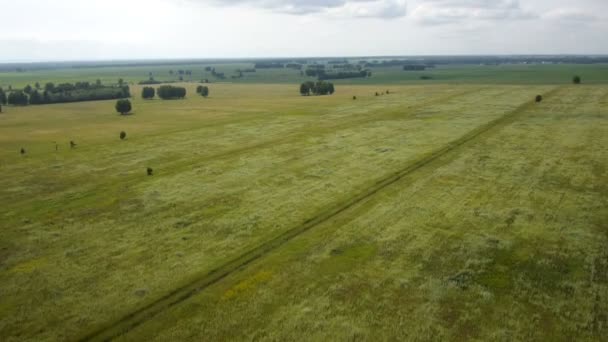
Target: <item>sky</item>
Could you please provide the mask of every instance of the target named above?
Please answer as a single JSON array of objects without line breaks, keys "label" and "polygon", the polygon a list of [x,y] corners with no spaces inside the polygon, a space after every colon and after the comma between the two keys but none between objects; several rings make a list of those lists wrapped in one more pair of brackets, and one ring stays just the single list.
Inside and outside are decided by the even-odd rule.
[{"label": "sky", "polygon": [[271,57],[430,55],[561,54],[608,54],[608,0],[85,0],[0,0],[0,62],[147,59],[182,58],[238,58]]}]

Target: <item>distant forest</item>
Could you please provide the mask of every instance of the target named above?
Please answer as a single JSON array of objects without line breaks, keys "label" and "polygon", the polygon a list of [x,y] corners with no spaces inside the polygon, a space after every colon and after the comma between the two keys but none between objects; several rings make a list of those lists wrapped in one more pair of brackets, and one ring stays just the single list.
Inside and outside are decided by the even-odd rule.
[{"label": "distant forest", "polygon": [[176,60],[114,61],[100,62],[100,61],[16,63],[0,63],[0,72],[23,72],[35,70],[54,69],[68,69],[91,68],[148,66],[179,65],[195,65],[252,63],[257,68],[292,68],[299,69],[301,65],[320,63],[335,64],[364,63],[366,67],[383,66],[402,66],[408,64],[439,65],[460,64],[489,65],[503,64],[540,63],[589,64],[608,63],[608,56],[578,55],[532,55],[528,56],[405,56],[333,58],[308,58],[256,59],[184,59]]}]

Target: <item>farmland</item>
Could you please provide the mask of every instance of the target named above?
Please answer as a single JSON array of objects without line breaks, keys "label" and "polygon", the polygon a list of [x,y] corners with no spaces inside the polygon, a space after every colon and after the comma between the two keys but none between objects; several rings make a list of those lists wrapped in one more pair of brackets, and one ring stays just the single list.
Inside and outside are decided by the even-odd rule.
[{"label": "farmland", "polygon": [[[6,340],[68,340],[117,338],[127,340],[297,340],[306,335],[312,340],[598,340],[608,334],[608,81],[605,66],[548,66],[496,66],[507,70],[502,73],[479,67],[437,68],[430,83],[387,67],[369,79],[339,80],[334,96],[299,96],[295,71],[259,71],[260,77],[210,84],[211,97],[195,96],[196,83],[177,83],[188,88],[187,99],[170,101],[133,99],[132,115],[116,115],[113,100],[7,108],[0,116],[0,295],[0,335]],[[121,77],[134,83],[147,77],[149,67],[50,71],[2,74],[2,84],[18,86],[36,82],[101,78],[106,83]],[[590,84],[568,85],[574,69]],[[131,85],[132,94],[141,94],[141,86]],[[544,95],[541,104],[533,101],[537,94]]]}]

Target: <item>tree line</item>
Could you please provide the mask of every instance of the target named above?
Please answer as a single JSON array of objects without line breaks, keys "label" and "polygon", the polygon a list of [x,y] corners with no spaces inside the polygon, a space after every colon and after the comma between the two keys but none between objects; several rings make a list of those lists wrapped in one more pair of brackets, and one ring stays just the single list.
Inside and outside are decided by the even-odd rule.
[{"label": "tree line", "polygon": [[130,92],[129,87],[120,80],[118,85],[107,86],[102,84],[99,79],[95,83],[83,82],[55,84],[51,82],[45,84],[44,89],[37,82],[34,89],[30,84],[20,90],[9,90],[7,94],[0,87],[0,100],[3,104],[20,105],[35,105],[59,103],[79,102],[86,101],[104,100],[130,97]]}]

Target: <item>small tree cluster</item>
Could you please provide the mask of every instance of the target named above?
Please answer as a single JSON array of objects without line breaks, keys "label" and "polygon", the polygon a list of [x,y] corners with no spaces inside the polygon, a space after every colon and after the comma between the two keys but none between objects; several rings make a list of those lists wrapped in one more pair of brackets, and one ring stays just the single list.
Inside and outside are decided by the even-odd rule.
[{"label": "small tree cluster", "polygon": [[144,87],[142,90],[142,98],[145,99],[151,99],[155,97],[156,90],[152,87]]},{"label": "small tree cluster", "polygon": [[196,90],[198,94],[199,94],[204,97],[208,97],[209,95],[209,88],[207,86],[203,86],[199,85]]},{"label": "small tree cluster", "polygon": [[162,99],[169,99],[184,98],[186,95],[186,88],[182,87],[178,87],[169,85],[164,85],[159,87],[157,92],[159,97]]},{"label": "small tree cluster", "polygon": [[312,94],[317,95],[330,95],[334,93],[335,89],[333,83],[322,81],[314,82],[308,81],[301,84],[300,89],[300,94],[304,96],[308,96]]},{"label": "small tree cluster", "polygon": [[573,79],[573,83],[576,84],[580,84],[582,80],[581,81],[581,77],[577,75],[578,76],[574,76]]},{"label": "small tree cluster", "polygon": [[117,101],[115,107],[117,112],[121,114],[122,115],[128,114],[132,109],[132,107],[131,102],[127,99],[122,99]]}]

